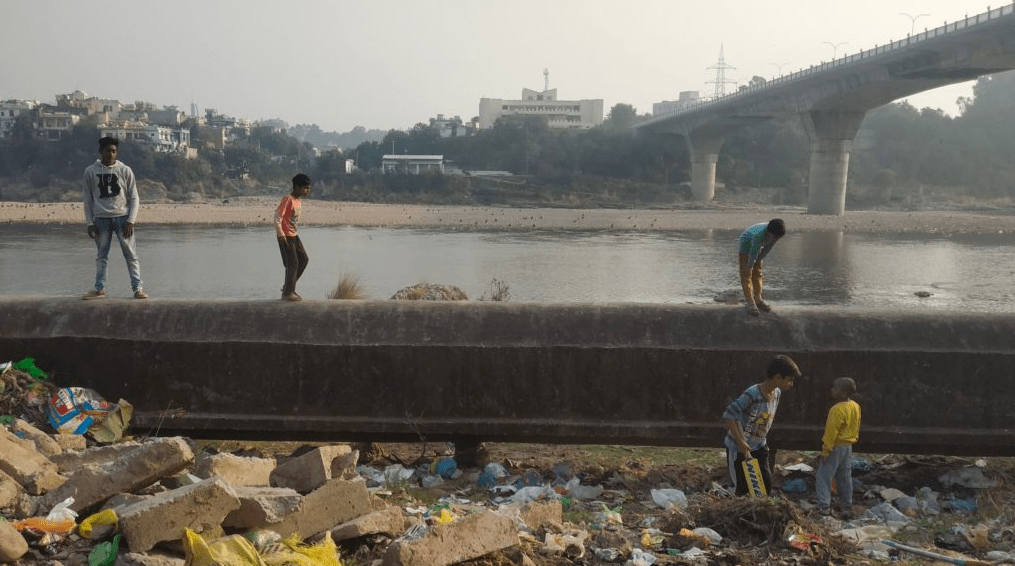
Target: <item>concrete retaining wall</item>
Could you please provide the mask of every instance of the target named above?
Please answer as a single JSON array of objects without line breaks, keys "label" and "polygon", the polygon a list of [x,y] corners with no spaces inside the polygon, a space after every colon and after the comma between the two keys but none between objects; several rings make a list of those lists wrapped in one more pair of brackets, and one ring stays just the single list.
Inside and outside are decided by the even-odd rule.
[{"label": "concrete retaining wall", "polygon": [[725,405],[751,383],[761,380],[772,354],[789,353],[800,363],[805,376],[784,396],[770,441],[782,448],[817,449],[829,401],[831,382],[843,374],[857,379],[864,418],[859,451],[896,451],[978,455],[1015,455],[1015,349],[1015,316],[930,312],[889,313],[851,309],[781,308],[778,314],[749,319],[740,308],[722,305],[570,305],[317,300],[304,302],[212,300],[105,300],[84,302],[74,298],[0,298],[0,360],[34,357],[59,385],[91,387],[111,401],[123,398],[135,405],[134,434],[183,434],[196,437],[325,440],[395,440],[524,441],[720,447],[724,431],[719,419]]}]

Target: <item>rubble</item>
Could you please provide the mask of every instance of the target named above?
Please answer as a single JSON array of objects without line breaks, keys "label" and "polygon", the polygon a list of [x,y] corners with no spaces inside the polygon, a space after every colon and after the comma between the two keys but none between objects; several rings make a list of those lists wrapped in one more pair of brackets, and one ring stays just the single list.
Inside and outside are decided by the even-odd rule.
[{"label": "rubble", "polygon": [[[300,446],[288,456],[247,448],[229,454],[182,437],[136,439],[105,443],[85,435],[56,434],[36,410],[18,411],[6,394],[32,390],[21,386],[0,392],[0,406],[14,411],[0,431],[0,563],[35,565],[50,563],[84,566],[94,550],[117,534],[124,537],[114,560],[117,566],[184,566],[187,548],[244,549],[252,563],[277,564],[281,553],[303,551],[301,565],[325,566],[332,561],[359,566],[529,565],[538,566],[628,564],[840,564],[911,558],[892,543],[944,555],[1010,561],[1015,554],[1015,516],[1007,463],[890,455],[854,458],[854,506],[825,516],[817,512],[813,500],[813,453],[785,453],[775,471],[772,498],[735,498],[728,492],[721,454],[714,465],[658,465],[636,458],[608,468],[580,457],[521,461],[512,455],[473,469],[455,461],[453,450],[411,449],[409,458],[372,450],[373,461],[358,462],[361,452],[347,444]],[[318,560],[310,550],[332,553],[329,560]]]}]

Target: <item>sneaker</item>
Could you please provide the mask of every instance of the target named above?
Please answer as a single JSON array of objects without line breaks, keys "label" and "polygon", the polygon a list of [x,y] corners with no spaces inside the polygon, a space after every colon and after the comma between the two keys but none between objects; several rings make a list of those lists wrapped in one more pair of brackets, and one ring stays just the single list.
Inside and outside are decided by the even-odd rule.
[{"label": "sneaker", "polygon": [[137,299],[147,299],[148,295],[144,292],[142,288],[138,288],[134,293],[134,298]]},{"label": "sneaker", "polygon": [[104,290],[93,289],[84,294],[82,297],[83,300],[89,300],[105,298],[106,294]]},{"label": "sneaker", "polygon": [[296,291],[295,292],[294,290],[292,294],[298,299],[296,300],[302,300],[301,294],[300,296]]},{"label": "sneaker", "polygon": [[771,312],[771,307],[766,302],[762,301],[757,301],[756,304],[757,308],[762,312],[766,313]]},{"label": "sneaker", "polygon": [[283,300],[295,302],[303,300],[302,298],[294,292],[293,293],[283,294],[281,298]]},{"label": "sneaker", "polygon": [[756,316],[760,316],[760,312],[758,306],[751,304],[747,304],[745,308],[748,315],[758,317]]}]

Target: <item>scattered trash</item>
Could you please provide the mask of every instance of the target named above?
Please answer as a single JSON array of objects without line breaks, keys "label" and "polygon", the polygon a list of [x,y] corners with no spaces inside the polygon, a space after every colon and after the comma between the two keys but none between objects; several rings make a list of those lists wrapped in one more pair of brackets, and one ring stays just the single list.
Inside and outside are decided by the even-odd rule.
[{"label": "scattered trash", "polygon": [[782,469],[788,472],[800,472],[809,473],[814,472],[814,468],[806,463],[798,463],[782,467]]},{"label": "scattered trash", "polygon": [[89,566],[109,566],[115,562],[119,548],[119,544],[121,536],[118,534],[113,537],[112,541],[108,541],[100,543],[93,548],[88,557]]},{"label": "scattered trash", "polygon": [[37,367],[35,362],[35,358],[27,357],[11,365],[13,368],[28,374],[34,379],[39,380],[45,380],[49,378],[48,373]]},{"label": "scattered trash", "polygon": [[808,489],[806,481],[802,478],[792,478],[794,479],[787,480],[782,483],[781,490],[787,493],[805,493]]},{"label": "scattered trash", "polygon": [[451,478],[457,471],[457,462],[452,458],[445,457],[433,461],[430,468],[430,472],[445,478]]},{"label": "scattered trash", "polygon": [[118,518],[115,510],[111,508],[103,510],[88,517],[79,524],[78,529],[78,533],[82,538],[91,539],[100,539],[104,538],[114,531],[118,522]]},{"label": "scattered trash", "polygon": [[600,503],[602,510],[595,514],[596,518],[603,524],[609,524],[620,525],[624,523],[621,515],[619,506],[611,510],[605,503]]},{"label": "scattered trash", "polygon": [[85,433],[97,419],[103,418],[115,408],[92,389],[76,387],[61,388],[54,394],[46,408],[46,412],[51,426],[59,432],[80,435]]},{"label": "scattered trash", "polygon": [[940,504],[937,500],[937,494],[927,486],[919,488],[916,495],[920,511],[926,514],[935,515],[939,514],[941,510]]},{"label": "scattered trash", "polygon": [[983,474],[983,468],[976,466],[968,466],[959,469],[950,471],[940,476],[938,479],[945,487],[954,486],[958,486],[977,489],[984,489],[995,486],[996,482],[987,478]]},{"label": "scattered trash", "polygon": [[960,566],[990,566],[990,563],[973,559],[959,558],[945,555],[909,546],[887,539],[882,539],[882,543],[893,548],[920,556],[953,564]]},{"label": "scattered trash", "polygon": [[651,553],[638,548],[632,549],[630,559],[625,564],[625,566],[650,566],[656,563],[657,557]]},{"label": "scattered trash", "polygon": [[819,536],[809,533],[797,532],[790,535],[787,539],[787,544],[791,547],[803,551],[811,551],[818,545],[824,544],[824,541]]},{"label": "scattered trash", "polygon": [[584,537],[567,534],[555,534],[547,532],[545,536],[543,545],[540,550],[543,554],[551,554],[562,555],[572,559],[577,559],[582,558],[585,554]]},{"label": "scattered trash", "polygon": [[650,493],[653,501],[657,506],[664,509],[668,509],[672,506],[682,509],[687,509],[689,504],[688,500],[684,492],[678,489],[652,489]]}]

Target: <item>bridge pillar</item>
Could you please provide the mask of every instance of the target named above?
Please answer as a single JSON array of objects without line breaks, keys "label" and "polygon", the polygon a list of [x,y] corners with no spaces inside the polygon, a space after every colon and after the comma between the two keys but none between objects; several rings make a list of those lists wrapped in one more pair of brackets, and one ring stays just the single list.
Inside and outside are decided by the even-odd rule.
[{"label": "bridge pillar", "polygon": [[715,177],[716,165],[719,152],[724,142],[724,138],[704,136],[692,133],[688,138],[691,154],[691,183],[692,199],[696,201],[710,201],[714,198]]},{"label": "bridge pillar", "polygon": [[809,185],[808,214],[826,214],[840,216],[844,214],[849,158],[855,136],[865,115],[865,111],[836,110],[812,110],[801,114],[805,129],[810,140],[811,151]]}]

